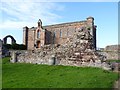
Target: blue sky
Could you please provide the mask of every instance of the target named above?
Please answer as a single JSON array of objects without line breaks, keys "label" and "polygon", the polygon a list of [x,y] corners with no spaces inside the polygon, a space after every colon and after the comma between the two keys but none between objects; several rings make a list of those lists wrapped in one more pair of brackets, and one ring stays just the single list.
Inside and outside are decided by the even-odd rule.
[{"label": "blue sky", "polygon": [[[26,2],[18,0],[19,1],[10,0],[9,2],[5,0],[0,3],[1,4],[0,11],[0,39],[2,39],[7,35],[12,35],[17,41],[17,43],[22,43],[23,37],[23,32],[22,28],[25,26],[31,27],[33,26],[37,26],[37,22],[40,17],[41,21],[42,19],[43,25],[47,25],[60,23],[77,21],[86,20],[87,17],[92,16],[94,17],[95,21],[95,25],[97,25],[97,47],[104,47],[108,45],[117,44],[118,44],[118,2],[40,2],[32,0],[30,0]],[[10,40],[9,38],[8,41]],[[99,1],[101,0],[97,0]]]}]

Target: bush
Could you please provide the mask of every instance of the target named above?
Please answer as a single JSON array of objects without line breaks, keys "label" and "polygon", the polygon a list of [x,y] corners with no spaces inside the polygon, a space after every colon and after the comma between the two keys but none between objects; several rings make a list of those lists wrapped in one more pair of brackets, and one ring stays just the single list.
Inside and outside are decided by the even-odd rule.
[{"label": "bush", "polygon": [[26,45],[20,44],[19,47],[20,50],[26,50],[26,48],[27,50]]},{"label": "bush", "polygon": [[27,49],[25,45],[21,44],[11,44],[13,45],[9,44],[3,44],[4,47],[8,49],[17,50],[26,50]]},{"label": "bush", "polygon": [[4,47],[8,49],[10,49],[11,48],[11,44],[3,44]]}]

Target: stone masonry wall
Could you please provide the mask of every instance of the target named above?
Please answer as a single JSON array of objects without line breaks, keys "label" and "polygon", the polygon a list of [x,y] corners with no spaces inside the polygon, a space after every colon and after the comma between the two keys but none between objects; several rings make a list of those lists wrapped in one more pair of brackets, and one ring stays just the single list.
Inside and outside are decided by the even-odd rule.
[{"label": "stone masonry wall", "polygon": [[116,51],[101,51],[103,52],[98,52],[101,54],[107,57],[105,58],[108,60],[120,60],[120,52]]},{"label": "stone masonry wall", "polygon": [[104,50],[107,51],[120,51],[120,45],[110,45],[106,46]]},{"label": "stone masonry wall", "polygon": [[[93,49],[92,36],[90,33],[90,32],[91,31],[86,28],[82,29],[77,29],[75,33],[72,35],[74,36],[66,40],[66,44],[61,45],[59,44],[55,44],[45,45],[38,49],[22,51],[16,51],[13,55],[14,58],[11,59],[12,62],[16,61],[22,63],[26,63],[43,64],[50,64],[55,65],[53,64],[59,65],[63,65],[80,66],[89,66],[96,67],[109,68],[109,65],[104,61],[106,60],[104,56],[98,53]],[[16,54],[17,54],[16,57],[15,59],[15,55]]]},{"label": "stone masonry wall", "polygon": [[[105,69],[111,67],[105,62],[105,58],[101,55],[96,52],[92,51],[91,49],[87,49],[83,51],[80,51],[79,46],[74,45],[70,46],[65,46],[67,45],[61,46],[60,46],[56,44],[53,46],[48,45],[40,49],[34,50],[19,51],[15,51],[16,54],[17,52],[17,56],[15,61],[21,63],[27,63],[40,64],[57,65],[61,65],[78,66],[85,66],[100,67]],[[52,61],[54,57],[54,62],[53,60],[51,64],[51,59]],[[13,50],[12,52],[14,52]],[[51,48],[52,47],[54,48]]]},{"label": "stone masonry wall", "polygon": [[[39,47],[40,49],[42,45],[53,44],[66,44],[69,38],[70,40],[74,35],[78,29],[82,29],[80,30],[84,29],[84,28],[89,30],[91,32],[88,32],[92,35],[92,39],[91,42],[93,42],[93,46],[96,50],[96,27],[94,25],[94,18],[92,17],[88,17],[87,20],[82,21],[74,22],[65,23],[52,25],[42,26],[42,23],[40,19],[40,22],[37,23],[41,25],[37,27],[28,28],[28,32],[24,27],[23,34],[24,32],[23,36],[24,34],[23,40],[24,38],[23,42],[26,46],[27,44],[28,49],[27,47],[28,50],[32,50],[36,48],[38,48],[38,46],[40,43],[40,47]],[[36,32],[37,32],[39,28],[40,31],[44,30],[44,32],[45,30],[45,37],[41,31],[40,36],[40,38],[34,38],[37,37],[37,33],[33,33]],[[24,36],[26,35],[25,33],[29,34],[28,35],[28,37]],[[38,43],[36,41],[36,40],[40,42]],[[46,36],[46,35],[50,35],[48,36]],[[50,37],[52,38],[47,38]],[[26,45],[25,43],[26,41]],[[84,37],[84,34],[83,35]],[[43,41],[43,44],[42,43]]]},{"label": "stone masonry wall", "polygon": [[104,50],[102,50],[101,54],[105,55],[108,60],[120,60],[120,45],[109,45],[105,47]]}]

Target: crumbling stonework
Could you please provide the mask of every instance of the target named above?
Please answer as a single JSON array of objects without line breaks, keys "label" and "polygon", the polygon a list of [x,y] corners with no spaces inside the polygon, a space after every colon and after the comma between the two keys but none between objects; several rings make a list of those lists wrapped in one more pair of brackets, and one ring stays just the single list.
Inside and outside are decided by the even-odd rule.
[{"label": "crumbling stonework", "polygon": [[100,51],[102,52],[98,52],[101,54],[107,57],[105,58],[108,60],[120,60],[120,52],[116,51]]},{"label": "crumbling stonework", "polygon": [[107,46],[102,50],[99,52],[101,54],[107,57],[106,58],[106,59],[111,60],[120,60],[120,45],[109,45]]},{"label": "crumbling stonework", "polygon": [[106,59],[105,56],[102,55],[97,52],[96,51],[96,27],[94,24],[94,18],[92,17],[90,17],[86,19],[88,20],[77,22],[67,23],[54,25],[44,26],[42,28],[42,23],[40,19],[38,22],[38,27],[31,27],[33,28],[24,27],[23,33],[24,35],[23,39],[23,43],[26,45],[28,50],[24,51],[12,51],[11,54],[12,55],[11,62],[28,63],[39,64],[58,65],[80,66],[85,66],[100,67],[108,70],[109,68],[110,70],[110,65],[106,63]]},{"label": "crumbling stonework", "polygon": [[104,50],[107,51],[120,51],[120,45],[110,45],[106,46]]},{"label": "crumbling stonework", "polygon": [[[23,44],[25,44],[26,45],[28,50],[33,50],[37,48],[40,48],[45,45],[54,44],[62,44],[60,45],[68,44],[67,42],[71,40],[71,38],[73,38],[75,33],[79,30],[81,37],[80,35],[81,40],[82,38],[87,40],[90,33],[90,38],[92,39],[88,41],[93,44],[92,47],[94,49],[96,49],[96,26],[94,24],[94,18],[92,17],[88,17],[87,20],[82,21],[74,22],[59,24],[54,25],[42,26],[42,22],[39,18],[38,25],[37,27],[27,28],[29,27],[24,27],[23,30]],[[84,35],[89,35],[87,36]]]},{"label": "crumbling stonework", "polygon": [[106,69],[110,69],[110,66],[105,62],[105,58],[104,57],[100,55],[96,52],[92,50],[87,48],[82,50],[78,47],[80,46],[76,44],[74,45],[61,45],[55,44],[54,46],[52,45],[46,45],[43,47],[39,49],[35,50],[20,51],[16,51],[17,55],[17,62],[22,63],[27,63],[40,64],[57,65],[61,65],[78,66],[85,66],[100,67]]},{"label": "crumbling stonework", "polygon": [[106,69],[110,69],[110,66],[104,61],[106,60],[105,57],[96,52],[96,51],[93,44],[93,34],[91,33],[91,29],[87,28],[89,27],[86,27],[82,28],[77,28],[73,34],[72,32],[72,37],[66,39],[64,44],[54,44],[44,45],[39,48],[33,49],[35,50],[28,50],[19,52],[15,52],[17,53],[17,59],[16,57],[17,62],[24,63],[44,64],[55,65],[62,65],[79,66],[85,66],[100,67]]}]

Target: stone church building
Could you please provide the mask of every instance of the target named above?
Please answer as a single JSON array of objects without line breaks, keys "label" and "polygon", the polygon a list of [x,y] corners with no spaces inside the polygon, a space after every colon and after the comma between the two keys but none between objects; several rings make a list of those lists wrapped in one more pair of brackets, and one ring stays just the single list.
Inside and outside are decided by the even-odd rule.
[{"label": "stone church building", "polygon": [[87,66],[104,68],[111,69],[108,67],[110,67],[106,62],[106,57],[102,55],[98,52],[96,50],[96,27],[94,24],[94,18],[92,17],[88,17],[86,20],[82,21],[73,22],[58,24],[54,25],[42,26],[42,21],[39,19],[37,27],[27,28],[29,27],[24,27],[23,30],[23,43],[27,46],[27,50],[18,52],[17,51],[12,53],[12,57],[13,56],[11,60],[12,63],[17,62],[24,63],[43,64],[56,65],[60,65],[79,66]]},{"label": "stone church building", "polygon": [[[92,47],[90,48],[96,50],[96,26],[94,24],[94,18],[92,17],[88,17],[87,19],[83,21],[71,22],[59,24],[52,25],[42,26],[42,22],[39,18],[38,25],[37,27],[33,27],[29,28],[27,26],[23,28],[23,44],[25,44],[26,45],[28,50],[33,50],[39,48],[40,48],[45,45],[52,44],[59,44],[61,45],[66,44],[73,38],[74,34],[78,32],[82,32],[80,37],[82,41],[83,40],[88,40],[88,42],[91,42]],[[91,36],[91,40],[90,38]],[[90,32],[87,32],[88,31]]]}]

